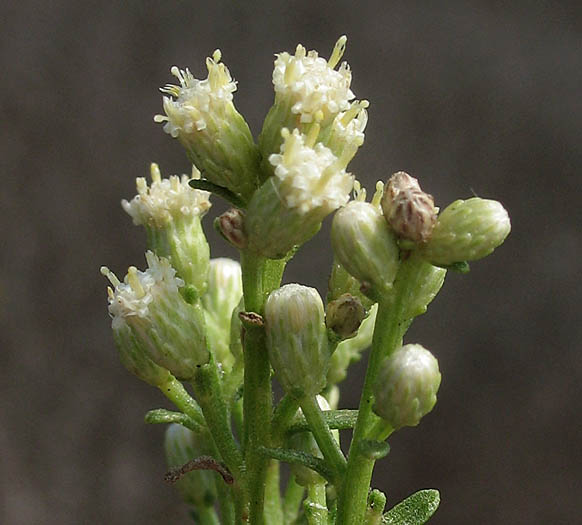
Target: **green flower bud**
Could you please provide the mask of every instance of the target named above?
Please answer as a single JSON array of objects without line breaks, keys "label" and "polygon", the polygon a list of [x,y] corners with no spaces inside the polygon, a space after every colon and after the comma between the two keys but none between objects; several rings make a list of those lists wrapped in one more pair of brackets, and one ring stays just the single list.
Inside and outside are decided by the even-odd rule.
[{"label": "green flower bud", "polygon": [[227,370],[231,369],[234,359],[230,351],[230,331],[232,314],[243,294],[241,268],[239,262],[226,258],[218,258],[210,260],[210,267],[207,292],[202,298],[202,305],[204,309],[206,323],[207,337],[217,361]]},{"label": "green flower bud", "polygon": [[264,312],[266,339],[270,362],[280,383],[286,392],[294,392],[300,395],[316,395],[323,389],[326,383],[326,375],[330,357],[328,348],[323,305],[316,289],[295,284],[288,284],[272,292],[266,302]]},{"label": "green flower bud", "polygon": [[[337,41],[329,61],[321,57],[313,50],[308,52],[300,43],[296,49],[294,56],[286,52],[278,54],[274,64],[273,79],[275,94],[275,101],[265,119],[259,139],[259,146],[264,160],[268,159],[270,155],[278,153],[282,144],[281,131],[284,127],[290,130],[297,128],[299,132],[307,134],[315,122],[322,130],[321,139],[328,138],[333,134],[336,138],[331,141],[335,146],[331,148],[335,153],[342,150],[346,140],[357,148],[363,141],[363,131],[367,119],[367,115],[359,115],[360,109],[367,107],[367,102],[351,104],[354,95],[350,89],[351,73],[348,63],[344,62],[335,70],[345,50],[347,37],[343,36]],[[274,170],[270,164],[263,161],[264,176],[272,175]],[[352,123],[357,115],[356,121]]]},{"label": "green flower bud", "polygon": [[205,291],[209,260],[209,247],[201,225],[201,219],[211,206],[208,192],[191,188],[188,184],[189,178],[200,178],[200,172],[193,166],[192,177],[174,175],[167,179],[162,179],[158,165],[152,162],[151,167],[152,185],[148,186],[145,178],[136,178],[137,194],[131,201],[123,200],[122,207],[132,217],[134,224],[145,226],[148,242],[148,247],[159,256],[169,258],[178,275],[186,284],[195,288],[197,293],[201,294]]},{"label": "green flower bud", "polygon": [[380,210],[372,204],[358,201],[352,201],[336,213],[332,225],[331,237],[334,254],[349,273],[363,283],[368,283],[380,293],[385,293],[391,289],[399,266],[399,249],[394,235],[388,226]]},{"label": "green flower bud", "polygon": [[505,240],[511,229],[510,219],[506,211],[498,201],[476,198],[472,198],[465,201],[457,200],[447,207],[439,216],[430,240],[422,247],[420,252],[422,256],[433,264],[445,266],[464,261],[478,260],[488,255]]},{"label": "green flower bud", "polygon": [[227,188],[247,201],[258,185],[259,153],[247,123],[232,102],[236,84],[232,79],[229,71],[224,64],[220,63],[221,53],[217,49],[211,58],[207,58],[208,79],[196,80],[189,70],[181,70],[175,66],[171,68],[171,73],[180,81],[180,86],[167,85],[160,90],[170,96],[163,96],[163,104],[166,115],[155,115],[155,122],[165,122],[164,131],[180,141],[187,151],[191,159],[204,173],[208,180],[213,183]]},{"label": "green flower bud", "polygon": [[131,266],[123,283],[111,280],[116,290],[109,288],[109,311],[112,317],[112,326],[114,333],[130,329],[138,347],[143,349],[154,363],[169,370],[178,379],[190,380],[198,367],[208,362],[210,355],[206,344],[204,314],[200,306],[186,303],[178,289],[184,285],[183,281],[175,276],[175,272],[167,259],[157,257],[154,253],[147,251],[148,270],[141,272]]},{"label": "green flower bud", "polygon": [[404,426],[416,426],[422,417],[431,411],[436,402],[436,396],[441,380],[441,376],[436,358],[429,351],[417,344],[408,344],[398,349],[384,360],[374,388],[375,402],[373,410],[376,414],[386,421],[396,430]]},{"label": "green flower bud", "polygon": [[[164,446],[168,468],[179,467],[196,458],[210,453],[212,449],[207,439],[178,424],[171,424],[166,428]],[[196,470],[186,474],[179,480],[175,484],[183,500],[197,508],[212,507],[216,499],[216,491],[214,479],[216,474],[207,470]]]},{"label": "green flower bud", "polygon": [[356,335],[357,331],[366,315],[365,309],[359,299],[349,294],[344,294],[337,299],[328,303],[326,310],[326,325],[331,330],[341,339],[347,339]]},{"label": "green flower bud", "polygon": [[331,357],[327,377],[327,381],[328,385],[334,385],[339,383],[345,379],[347,375],[347,370],[350,364],[359,361],[364,350],[371,346],[377,311],[377,304],[374,304],[371,308],[368,315],[362,322],[355,336],[340,342]]},{"label": "green flower bud", "polygon": [[[310,432],[299,432],[293,434],[289,440],[289,448],[303,452],[319,458],[324,458],[312,433]],[[307,467],[296,464],[290,464],[291,473],[295,475],[296,482],[300,485],[306,487],[310,485],[327,483],[316,471]],[[330,410],[330,406],[327,400],[323,396],[317,395],[316,399],[321,410],[325,411]],[[332,430],[331,432],[335,440],[339,443],[339,430]],[[298,409],[298,414],[302,414],[302,410]]]},{"label": "green flower bud", "polygon": [[244,225],[248,240],[248,249],[254,252],[270,258],[282,258],[293,248],[309,240],[319,229],[324,218],[348,201],[354,178],[345,171],[346,162],[342,159],[338,159],[331,151],[320,143],[314,144],[314,136],[302,136],[297,129],[290,133],[286,128],[283,132],[284,140],[280,154],[270,156],[269,160],[275,168],[275,175],[267,180],[255,193],[248,206]]}]

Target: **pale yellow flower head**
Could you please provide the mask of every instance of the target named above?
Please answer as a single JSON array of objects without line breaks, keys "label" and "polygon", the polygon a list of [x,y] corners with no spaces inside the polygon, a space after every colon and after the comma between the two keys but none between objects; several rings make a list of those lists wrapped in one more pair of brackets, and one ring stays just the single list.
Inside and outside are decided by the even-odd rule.
[{"label": "pale yellow flower head", "polygon": [[347,38],[343,35],[337,42],[329,60],[319,57],[316,50],[307,51],[300,43],[296,48],[294,55],[284,52],[277,55],[273,73],[273,81],[276,97],[288,99],[291,105],[291,112],[298,115],[301,123],[320,122],[328,122],[338,113],[349,109],[349,101],[355,97],[350,88],[351,80],[351,72],[347,63],[343,62],[336,71],[335,67],[344,53]]},{"label": "pale yellow flower head", "polygon": [[211,205],[209,198],[209,192],[195,189],[189,186],[188,181],[192,178],[196,179],[200,178],[200,171],[193,165],[191,177],[185,175],[179,176],[173,175],[168,178],[162,179],[158,165],[152,162],[151,167],[151,187],[144,177],[136,178],[137,195],[130,201],[122,200],[122,207],[133,219],[134,224],[157,228],[163,228],[171,222],[185,218],[204,215]]}]

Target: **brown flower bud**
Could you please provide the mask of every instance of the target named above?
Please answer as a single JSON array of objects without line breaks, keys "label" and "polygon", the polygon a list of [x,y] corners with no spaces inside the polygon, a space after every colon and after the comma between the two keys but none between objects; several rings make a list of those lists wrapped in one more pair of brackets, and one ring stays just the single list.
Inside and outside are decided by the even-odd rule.
[{"label": "brown flower bud", "polygon": [[386,219],[398,237],[416,242],[423,242],[429,239],[436,222],[436,211],[432,196],[422,191],[417,180],[404,172],[396,172],[388,181],[385,187],[381,202],[383,213]]},{"label": "brown flower bud", "polygon": [[247,237],[244,231],[244,212],[237,208],[231,208],[219,216],[216,220],[215,225],[223,237],[234,246],[239,249],[244,249],[247,245]]},{"label": "brown flower bud", "polygon": [[420,190],[420,186],[417,179],[412,177],[405,172],[401,171],[393,174],[387,182],[384,188],[384,193],[382,199],[382,207],[384,207],[384,201],[387,200],[392,201],[401,190],[408,189],[415,189]]},{"label": "brown flower bud", "polygon": [[328,304],[326,310],[326,325],[342,339],[346,339],[354,336],[366,315],[366,311],[361,302],[357,297],[346,293]]},{"label": "brown flower bud", "polygon": [[384,214],[388,222],[398,237],[410,240],[416,242],[423,242],[429,239],[436,223],[437,215],[432,196],[418,189],[404,189],[399,192],[392,201],[382,200]]}]

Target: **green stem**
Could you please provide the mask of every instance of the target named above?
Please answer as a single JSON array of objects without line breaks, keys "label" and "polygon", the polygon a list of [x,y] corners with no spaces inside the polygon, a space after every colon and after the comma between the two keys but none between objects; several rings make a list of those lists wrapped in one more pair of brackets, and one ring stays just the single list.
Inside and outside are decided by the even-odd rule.
[{"label": "green stem", "polygon": [[160,391],[182,412],[188,416],[198,424],[205,427],[206,423],[201,409],[194,399],[187,392],[182,383],[172,376],[172,378],[165,384],[159,387]]},{"label": "green stem", "polygon": [[280,473],[279,462],[271,461],[268,464],[266,478],[265,498],[264,517],[265,523],[270,524],[283,524],[283,512],[280,491]]},{"label": "green stem", "polygon": [[306,396],[300,399],[300,404],[311,431],[325,459],[331,466],[336,476],[343,474],[346,468],[346,460],[339,445],[333,436],[324,418],[315,396]]},{"label": "green stem", "polygon": [[296,520],[304,493],[305,489],[295,481],[295,476],[292,475],[289,480],[286,489],[283,502],[284,522],[285,525],[291,525]]},{"label": "green stem", "polygon": [[315,483],[309,485],[307,490],[308,494],[304,504],[308,525],[328,525],[328,511],[326,501],[326,491],[325,484]]},{"label": "green stem", "polygon": [[217,367],[212,354],[209,363],[198,368],[194,376],[192,383],[196,396],[201,406],[207,424],[217,448],[227,466],[235,479],[235,483],[240,483],[242,475],[243,458],[231,432],[227,407],[222,395],[222,389]]},{"label": "green stem", "polygon": [[235,511],[233,503],[233,493],[228,485],[226,485],[224,481],[220,476],[216,476],[215,484],[217,492],[218,506],[219,504],[222,525],[235,525]]},{"label": "green stem", "polygon": [[[270,446],[270,438],[272,403],[272,395],[270,375],[270,366],[267,354],[264,327],[246,327],[244,339],[244,399],[243,403],[245,467],[248,474],[248,489],[250,498],[249,519],[251,525],[263,524],[264,496],[267,470],[269,459],[258,453],[258,446]],[[280,275],[280,271],[275,272],[275,277],[270,276],[266,270],[273,266],[263,258],[247,252],[241,252],[241,261],[245,310],[262,314],[266,296],[272,288],[278,286],[276,275]]]},{"label": "green stem", "polygon": [[366,457],[358,450],[373,422],[375,416],[372,412],[373,400],[373,389],[382,361],[395,350],[401,342],[403,333],[411,323],[402,321],[405,303],[417,281],[417,272],[421,265],[413,256],[402,263],[395,281],[393,293],[386,299],[380,299],[366,375],[360,401],[358,417],[350,447],[347,470],[341,490],[338,508],[338,525],[359,525],[363,523],[366,510],[368,492],[375,460]]}]

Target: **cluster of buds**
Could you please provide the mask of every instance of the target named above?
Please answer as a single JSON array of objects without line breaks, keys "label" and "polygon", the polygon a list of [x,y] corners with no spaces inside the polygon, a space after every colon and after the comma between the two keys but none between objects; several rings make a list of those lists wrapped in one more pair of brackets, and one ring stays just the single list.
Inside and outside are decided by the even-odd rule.
[{"label": "cluster of buds", "polygon": [[[491,253],[510,234],[509,214],[499,202],[478,198],[456,201],[439,213],[432,196],[422,190],[418,180],[400,171],[378,184],[371,200],[347,167],[364,141],[369,103],[352,93],[350,67],[342,60],[347,38],[341,36],[327,60],[299,44],[293,53],[277,54],[272,79],[275,97],[256,142],[232,99],[237,86],[217,49],[206,61],[208,77],[200,81],[187,69],[171,68],[179,84],[162,87],[164,113],[154,119],[186,148],[192,174],[163,178],[157,165],[151,164],[151,183],[141,177],[136,180],[137,194],[121,206],[147,234],[146,270],[130,267],[122,282],[105,266],[101,272],[109,278],[108,299],[114,337],[122,363],[132,374],[163,391],[182,413],[159,411],[164,422],[174,422],[166,432],[165,448],[169,467],[183,475],[188,463],[193,471],[178,481],[178,489],[202,523],[218,523],[214,508],[217,493],[231,502],[221,503],[221,515],[238,512],[238,521],[268,522],[259,503],[266,482],[263,474],[251,471],[268,465],[268,457],[290,461],[295,482],[308,488],[307,516],[327,523],[325,484],[338,483],[339,515],[350,515],[346,471],[359,480],[366,477],[341,452],[338,429],[344,415],[333,413],[339,401],[339,384],[346,376],[348,367],[372,345],[372,358],[354,431],[354,453],[377,457],[387,433],[416,424],[434,407],[441,377],[436,358],[419,344],[402,344],[403,335],[414,318],[424,313],[441,288],[448,268],[458,269]],[[297,249],[318,232],[324,219],[335,212],[330,234],[334,257],[325,305],[317,289],[297,284],[280,285],[284,266]],[[212,259],[201,221],[210,208],[210,191],[227,199],[234,206],[215,220],[215,226],[241,254],[241,262],[224,258]],[[276,409],[272,410],[271,372],[287,394]],[[216,470],[235,490],[226,492],[205,469]],[[340,523],[360,523],[365,512],[360,510]],[[191,382],[193,399],[179,381]],[[286,450],[268,448],[272,444],[289,446]]]}]

